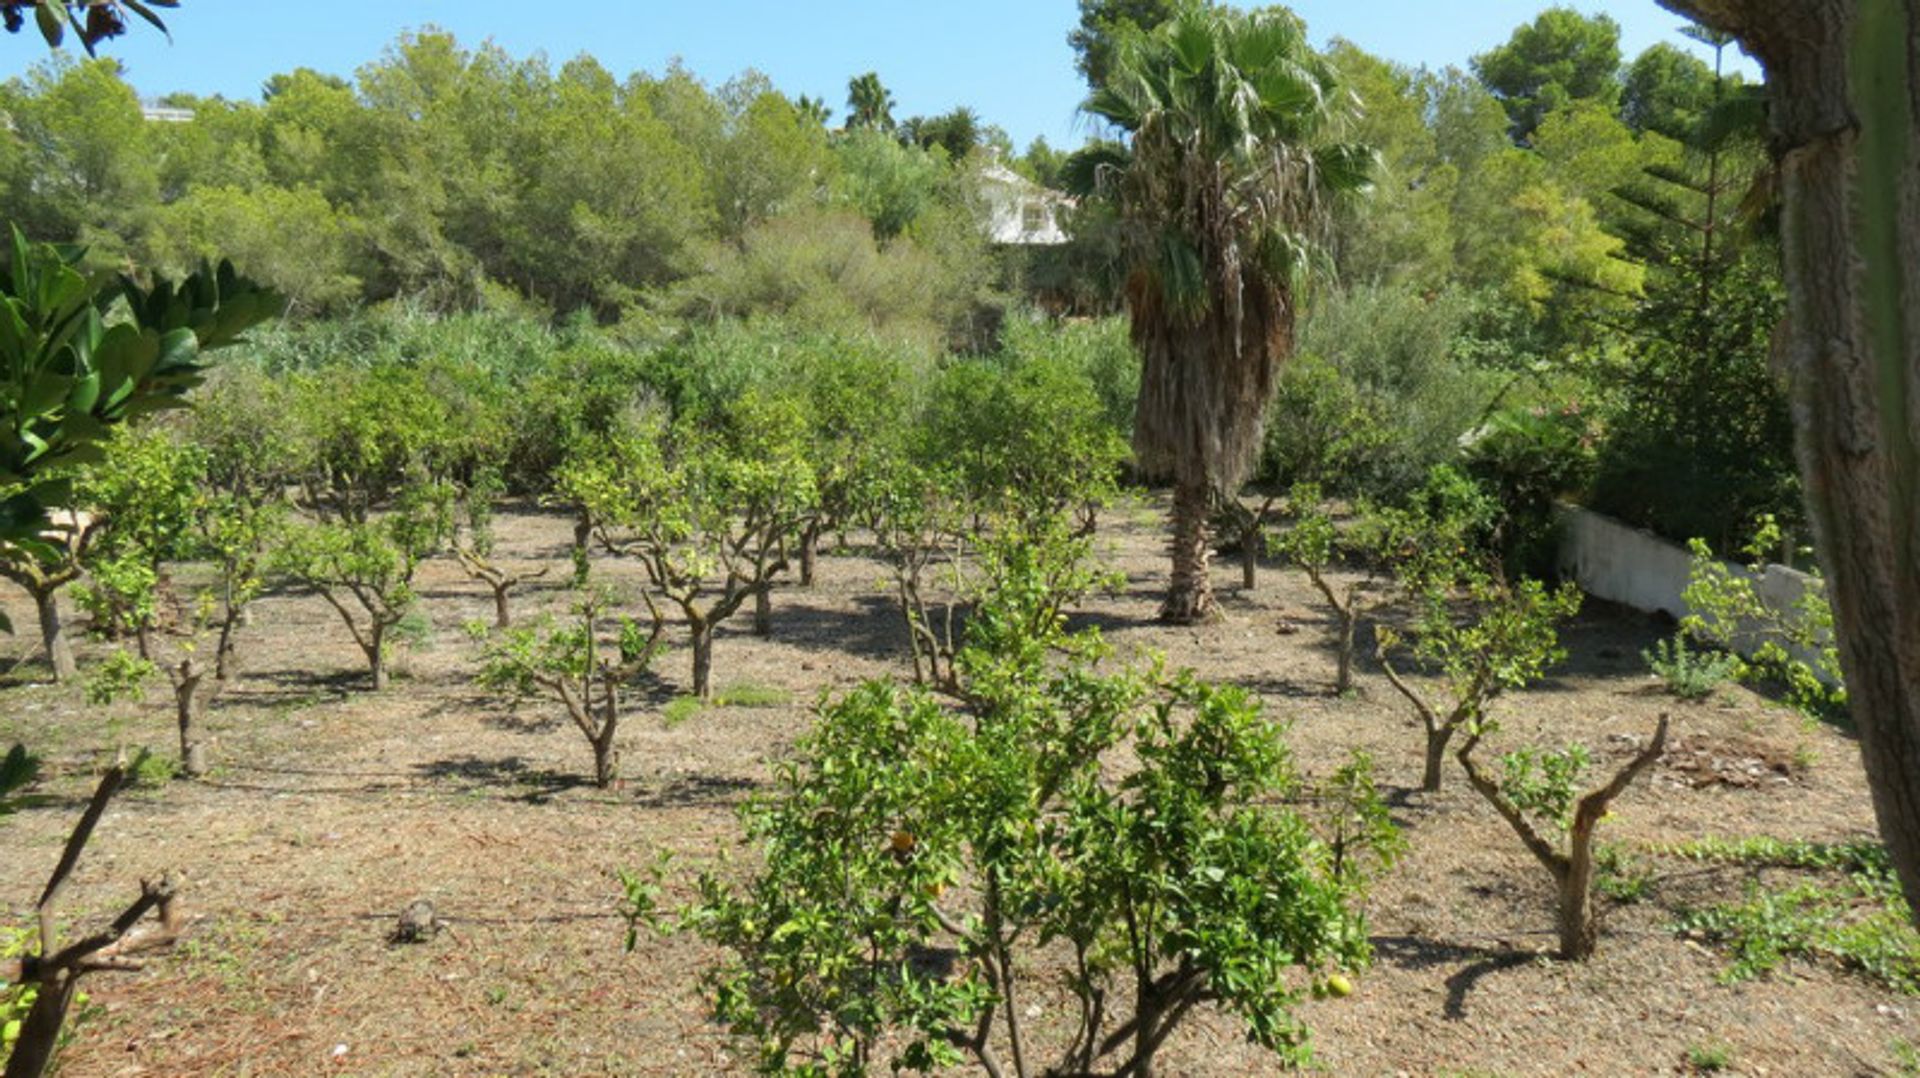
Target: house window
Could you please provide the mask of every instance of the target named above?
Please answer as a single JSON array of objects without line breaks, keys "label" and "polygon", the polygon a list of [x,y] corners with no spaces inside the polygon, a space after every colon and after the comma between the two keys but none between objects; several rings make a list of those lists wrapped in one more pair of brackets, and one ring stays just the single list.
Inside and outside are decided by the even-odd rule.
[{"label": "house window", "polygon": [[1034,233],[1043,231],[1047,227],[1046,212],[1046,207],[1038,202],[1028,202],[1022,205],[1022,231],[1026,233]]}]

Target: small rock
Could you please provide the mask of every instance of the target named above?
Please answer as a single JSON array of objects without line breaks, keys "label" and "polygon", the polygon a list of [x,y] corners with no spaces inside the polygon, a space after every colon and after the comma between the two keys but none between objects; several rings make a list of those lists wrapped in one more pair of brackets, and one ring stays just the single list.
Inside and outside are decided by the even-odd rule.
[{"label": "small rock", "polygon": [[431,902],[424,899],[416,899],[403,908],[398,917],[395,929],[391,937],[391,942],[411,944],[428,942],[445,927],[445,922],[437,916]]}]

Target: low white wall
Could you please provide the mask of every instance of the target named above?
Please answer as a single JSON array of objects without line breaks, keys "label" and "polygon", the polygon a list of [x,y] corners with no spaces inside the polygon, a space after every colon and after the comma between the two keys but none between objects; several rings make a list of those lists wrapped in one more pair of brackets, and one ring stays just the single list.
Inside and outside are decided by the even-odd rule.
[{"label": "low white wall", "polygon": [[[1590,595],[1650,612],[1661,611],[1678,620],[1690,611],[1682,595],[1688,583],[1691,558],[1689,551],[1654,534],[1581,507],[1562,505],[1556,511],[1562,534],[1559,556],[1560,572]],[[1756,594],[1775,609],[1791,610],[1807,589],[1824,587],[1816,577],[1779,565],[1769,565],[1757,575],[1730,563],[1729,571],[1754,578]],[[1741,653],[1750,653],[1754,640],[1743,632],[1732,643]],[[1813,655],[1796,655],[1811,664]]]}]

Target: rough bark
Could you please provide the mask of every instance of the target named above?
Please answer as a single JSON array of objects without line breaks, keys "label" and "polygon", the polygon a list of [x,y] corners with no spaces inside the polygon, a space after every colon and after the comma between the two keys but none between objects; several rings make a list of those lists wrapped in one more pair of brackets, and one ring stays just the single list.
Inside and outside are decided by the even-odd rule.
[{"label": "rough bark", "polygon": [[1257,542],[1259,533],[1257,528],[1242,536],[1240,551],[1243,590],[1250,592],[1256,589],[1257,582],[1258,560]]},{"label": "rough bark", "polygon": [[1736,35],[1767,69],[1773,146],[1783,194],[1782,233],[1790,305],[1778,352],[1790,382],[1800,472],[1836,622],[1837,643],[1880,829],[1909,903],[1920,918],[1920,323],[1920,0],[1660,0],[1665,6]]},{"label": "rough bark", "polygon": [[772,634],[772,611],[770,595],[770,588],[763,586],[756,590],[754,598],[754,612],[753,631],[755,635],[769,638]]},{"label": "rough bark", "polygon": [[1212,551],[1208,535],[1209,487],[1205,481],[1180,481],[1175,484],[1172,511],[1172,574],[1167,597],[1160,611],[1161,620],[1173,624],[1194,624],[1214,618],[1219,611],[1211,586],[1209,570]]},{"label": "rough bark", "polygon": [[43,645],[55,682],[69,680],[77,674],[77,667],[58,601],[58,588],[35,590],[32,595],[36,608]]}]

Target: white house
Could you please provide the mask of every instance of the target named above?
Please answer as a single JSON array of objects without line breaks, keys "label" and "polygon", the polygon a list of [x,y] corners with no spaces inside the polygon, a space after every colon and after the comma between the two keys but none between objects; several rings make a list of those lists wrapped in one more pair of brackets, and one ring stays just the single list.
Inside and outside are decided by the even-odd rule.
[{"label": "white house", "polygon": [[1046,246],[1065,244],[1069,238],[1062,227],[1062,214],[1074,204],[1068,196],[1042,187],[996,161],[986,164],[980,171],[980,188],[988,210],[987,231],[992,243],[1015,246]]},{"label": "white house", "polygon": [[142,102],[141,107],[142,117],[149,122],[172,123],[183,123],[192,121],[195,116],[195,110],[163,105],[156,103]]}]

